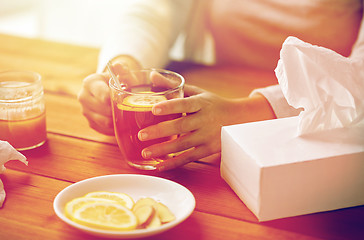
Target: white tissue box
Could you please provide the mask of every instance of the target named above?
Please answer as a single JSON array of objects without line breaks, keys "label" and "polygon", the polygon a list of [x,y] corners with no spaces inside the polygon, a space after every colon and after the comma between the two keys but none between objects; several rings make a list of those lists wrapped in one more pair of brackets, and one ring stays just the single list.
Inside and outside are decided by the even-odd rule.
[{"label": "white tissue box", "polygon": [[356,129],[338,129],[308,137],[297,137],[298,117],[294,117],[222,127],[222,150],[221,173],[223,178],[252,212],[256,215],[259,221],[265,221],[282,218],[355,206],[364,205],[364,134]]}]

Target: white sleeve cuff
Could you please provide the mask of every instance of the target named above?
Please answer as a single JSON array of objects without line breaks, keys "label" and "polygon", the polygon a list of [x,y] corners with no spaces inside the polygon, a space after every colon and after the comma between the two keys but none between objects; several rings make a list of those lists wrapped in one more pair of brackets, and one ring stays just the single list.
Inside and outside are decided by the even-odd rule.
[{"label": "white sleeve cuff", "polygon": [[294,108],[288,104],[283,94],[279,85],[272,85],[274,86],[270,86],[263,88],[256,89],[251,92],[250,97],[259,94],[263,95],[268,101],[270,104],[277,118],[281,118],[295,116],[299,114],[302,109],[298,109]]},{"label": "white sleeve cuff", "polygon": [[148,68],[152,67],[157,68],[162,68],[168,63],[170,50],[178,36],[184,28],[194,4],[194,0],[157,0],[153,1],[145,0],[133,0],[126,3],[116,21],[109,23],[113,25],[108,27],[113,30],[109,35],[107,42],[102,46],[99,57],[98,66],[98,72],[102,71],[109,60],[114,58],[119,55],[129,55],[135,58],[143,67]]}]

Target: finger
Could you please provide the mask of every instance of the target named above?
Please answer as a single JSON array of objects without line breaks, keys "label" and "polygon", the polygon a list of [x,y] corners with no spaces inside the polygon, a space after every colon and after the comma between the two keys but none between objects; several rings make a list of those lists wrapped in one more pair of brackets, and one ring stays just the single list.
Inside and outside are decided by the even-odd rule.
[{"label": "finger", "polygon": [[205,142],[205,138],[200,135],[202,134],[196,134],[196,132],[180,136],[176,139],[161,143],[150,146],[142,150],[142,156],[147,159],[155,157],[165,156],[166,155],[172,153],[180,152],[202,144]]},{"label": "finger", "polygon": [[204,92],[204,90],[196,86],[185,84],[184,88],[184,92],[186,96],[191,96],[199,94]]},{"label": "finger", "polygon": [[[109,103],[110,101],[110,97],[108,84],[106,80],[106,78],[104,74],[94,74],[87,77],[83,80],[83,84],[81,92],[82,94],[86,94],[85,96],[81,96],[82,99],[88,95],[95,98],[99,101],[103,103]],[[84,99],[85,102],[88,99]]]},{"label": "finger", "polygon": [[138,136],[139,140],[143,141],[160,138],[165,137],[182,134],[190,132],[200,128],[202,123],[199,117],[195,115],[189,115],[172,120],[158,123],[158,124],[144,128],[138,132]]},{"label": "finger", "polygon": [[[83,113],[84,112],[90,111],[94,112],[97,112],[101,114],[109,117],[112,115],[111,112],[111,105],[109,93],[109,88],[101,90],[101,89],[91,92],[84,89],[79,93],[78,98],[78,99],[81,104]],[[95,86],[96,88],[98,84],[96,82]],[[100,92],[102,91],[107,91],[104,93]]]},{"label": "finger", "polygon": [[191,162],[198,160],[207,156],[206,152],[204,148],[205,147],[197,147],[186,151],[175,157],[164,161],[157,165],[157,171],[161,171],[159,172],[171,170],[184,165]]},{"label": "finger", "polygon": [[128,66],[128,65],[119,62],[113,64],[112,67],[114,73],[117,77],[120,83],[129,86],[134,86],[143,84],[145,81],[145,77],[142,73],[138,73],[130,70],[130,69]]},{"label": "finger", "polygon": [[152,113],[155,115],[164,115],[180,113],[193,113],[199,111],[201,108],[201,101],[199,95],[195,95],[190,97],[184,98],[180,98],[172,99],[167,101],[163,101],[154,105],[152,108]]},{"label": "finger", "polygon": [[108,117],[106,117],[97,113],[88,111],[89,112],[84,112],[84,114],[86,117],[88,121],[90,127],[95,130],[103,134],[108,135],[114,135],[113,123],[112,118]]},{"label": "finger", "polygon": [[[102,104],[94,99],[89,99],[88,101],[83,103],[82,107],[82,111],[83,113],[88,112],[93,112],[97,113],[106,117],[112,117],[112,112],[110,104],[106,105],[107,104]],[[81,99],[80,101],[82,101]]]},{"label": "finger", "polygon": [[[164,76],[156,71],[151,72],[151,80],[153,84],[153,85],[171,89],[178,87],[181,83],[180,79],[175,77],[176,76],[168,77]],[[190,96],[200,94],[200,93],[204,92],[204,90],[196,86],[185,84],[184,86],[184,90],[185,96]]]},{"label": "finger", "polygon": [[[169,76],[167,75],[165,76],[160,73],[156,71],[152,71],[150,74],[150,79],[154,86],[160,87],[168,89],[173,89],[177,87],[181,84],[181,80],[175,76],[173,75]],[[167,73],[168,75],[168,72]]]}]

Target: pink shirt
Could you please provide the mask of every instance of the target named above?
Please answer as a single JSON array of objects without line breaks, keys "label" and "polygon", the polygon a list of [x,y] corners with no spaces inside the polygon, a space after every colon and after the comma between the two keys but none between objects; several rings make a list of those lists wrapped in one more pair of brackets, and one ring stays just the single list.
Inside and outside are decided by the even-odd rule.
[{"label": "pink shirt", "polygon": [[357,38],[362,16],[362,0],[356,0],[246,0],[212,0],[210,8],[207,22],[215,40],[216,60],[218,64],[241,65],[271,70],[276,67],[279,56],[279,52],[284,41],[289,36],[294,36],[304,41],[315,45],[319,45],[333,50],[345,56],[349,56],[353,45]]},{"label": "pink shirt", "polygon": [[[316,1],[306,0],[293,1],[281,0],[213,0],[210,6],[207,21],[215,42],[216,64],[244,66],[273,71],[277,65],[282,44],[288,36],[295,36],[306,42],[328,48],[344,56],[349,56],[357,39],[363,12],[363,0],[320,0]],[[260,94],[264,95],[270,103],[275,113],[278,118],[296,115],[301,111],[289,106],[278,85],[254,90],[251,95]]]}]

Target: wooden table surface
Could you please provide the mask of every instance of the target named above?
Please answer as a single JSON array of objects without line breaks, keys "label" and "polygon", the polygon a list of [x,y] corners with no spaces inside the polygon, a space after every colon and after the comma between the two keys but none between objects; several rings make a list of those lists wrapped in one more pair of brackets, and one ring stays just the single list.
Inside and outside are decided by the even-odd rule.
[{"label": "wooden table surface", "polygon": [[[83,116],[76,96],[81,86],[83,78],[95,71],[99,49],[77,46],[34,39],[29,39],[5,35],[0,35],[0,71],[11,70],[30,70],[38,72],[42,75],[46,102],[48,139],[45,145],[39,148],[22,152],[28,158],[29,167],[17,161],[9,161],[5,173],[0,176],[5,186],[7,198],[0,212],[0,240],[43,239],[99,239],[76,230],[64,223],[54,214],[52,202],[59,191],[75,182],[92,177],[104,175],[132,173],[153,175],[172,180],[188,188],[196,197],[196,209],[188,219],[176,227],[151,239],[204,239],[208,240],[219,239],[364,239],[364,207],[357,207],[260,223],[222,179],[219,172],[219,159],[210,159],[189,164],[179,169],[159,174],[135,170],[128,167],[120,157],[119,149],[114,138],[102,135],[90,129],[86,120]],[[228,68],[214,68],[202,67],[182,71],[186,81],[228,97],[246,96],[253,88],[268,85],[275,82],[273,73],[259,73],[242,69]]]}]

